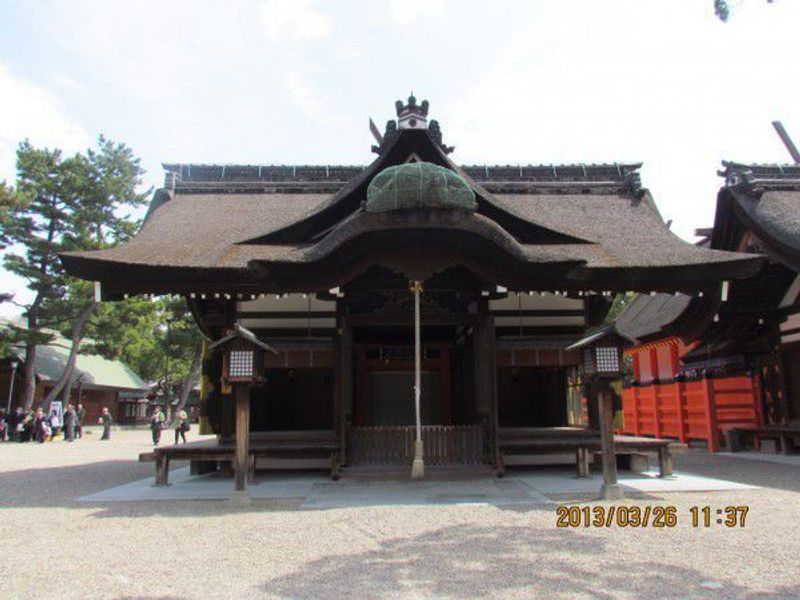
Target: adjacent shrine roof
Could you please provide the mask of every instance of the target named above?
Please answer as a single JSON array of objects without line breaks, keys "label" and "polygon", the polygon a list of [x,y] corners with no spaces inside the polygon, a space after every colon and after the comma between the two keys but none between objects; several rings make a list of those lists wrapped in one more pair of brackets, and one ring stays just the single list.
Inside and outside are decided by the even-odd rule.
[{"label": "adjacent shrine roof", "polygon": [[[712,345],[716,349],[734,347],[741,349],[764,336],[770,326],[765,324],[762,317],[766,312],[776,309],[800,267],[800,165],[751,164],[723,162],[723,169],[718,172],[726,180],[718,195],[714,226],[709,230],[697,230],[705,238],[701,245],[718,250],[744,250],[766,254],[771,260],[756,275],[735,285],[727,302],[722,303],[685,295],[661,294],[637,297],[617,318],[618,327],[641,341],[649,341],[673,335],[685,336],[692,329],[687,323],[695,323],[693,334],[708,342],[700,347],[706,353]],[[705,314],[705,321],[700,329],[696,328],[701,314]],[[711,320],[716,312],[716,321]]]},{"label": "adjacent shrine roof", "polygon": [[[418,116],[388,127],[377,148],[378,157],[368,166],[281,166],[165,164],[166,185],[156,192],[142,229],[133,240],[113,249],[65,254],[61,258],[71,275],[102,282],[108,298],[127,292],[185,292],[219,287],[266,291],[289,288],[302,283],[323,287],[356,265],[388,255],[426,252],[486,269],[497,282],[528,289],[618,289],[692,290],[707,287],[712,281],[749,275],[758,269],[760,257],[697,247],[676,237],[663,221],[648,191],[641,186],[637,164],[505,166],[499,165],[456,166],[447,155],[452,148],[441,144],[441,130]],[[414,162],[428,162],[474,198],[474,211],[450,211],[426,202],[387,212],[372,212],[367,205],[370,185],[389,170]]]}]

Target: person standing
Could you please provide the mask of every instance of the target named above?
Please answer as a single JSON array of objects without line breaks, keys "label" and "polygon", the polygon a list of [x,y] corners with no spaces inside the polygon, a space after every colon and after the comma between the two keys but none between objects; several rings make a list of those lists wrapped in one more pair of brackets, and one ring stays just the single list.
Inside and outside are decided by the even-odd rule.
[{"label": "person standing", "polygon": [[12,413],[9,418],[9,434],[11,441],[20,441],[22,437],[21,432],[23,428],[23,415],[21,407],[18,406]]},{"label": "person standing", "polygon": [[72,404],[68,404],[63,417],[64,435],[65,442],[73,442],[75,439],[75,428],[77,417],[74,408]]},{"label": "person standing", "polygon": [[98,420],[98,424],[101,424],[103,427],[103,433],[100,439],[103,440],[110,440],[111,426],[113,423],[113,419],[111,416],[107,407],[103,407],[102,410],[101,416]]},{"label": "person standing", "polygon": [[190,427],[187,414],[184,410],[180,410],[177,415],[173,426],[175,430],[175,444],[178,444],[179,435],[185,445],[186,441],[186,432],[189,432]]},{"label": "person standing", "polygon": [[32,427],[32,441],[35,441],[41,444],[45,443],[49,437],[50,429],[47,422],[47,418],[40,407],[35,410]]},{"label": "person standing", "polygon": [[82,438],[83,426],[85,415],[85,410],[82,404],[78,402],[77,406],[76,417],[76,422],[75,433],[78,438]]},{"label": "person standing", "polygon": [[160,443],[161,433],[164,428],[165,416],[160,406],[156,405],[153,410],[150,420],[150,425],[152,434],[153,444],[155,447]]}]

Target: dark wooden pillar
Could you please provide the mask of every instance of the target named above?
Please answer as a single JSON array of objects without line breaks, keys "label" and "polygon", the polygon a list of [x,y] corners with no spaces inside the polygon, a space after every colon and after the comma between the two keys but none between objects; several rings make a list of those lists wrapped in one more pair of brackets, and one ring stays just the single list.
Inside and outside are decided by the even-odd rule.
[{"label": "dark wooden pillar", "polygon": [[340,464],[346,464],[347,414],[352,409],[353,397],[353,339],[352,330],[346,315],[340,312],[338,334],[336,349],[336,380],[337,385],[336,394],[337,403],[336,420],[337,435],[340,443]]},{"label": "dark wooden pillar", "polygon": [[618,484],[617,466],[614,443],[613,422],[613,399],[612,392],[607,385],[597,386],[597,399],[599,411],[603,476],[603,484],[601,490],[601,499],[618,500],[623,498],[622,491]]},{"label": "dark wooden pillar", "polygon": [[169,457],[167,453],[163,452],[156,452],[155,486],[168,486],[169,462]]},{"label": "dark wooden pillar", "polygon": [[249,471],[249,429],[250,407],[250,384],[234,384],[234,394],[236,402],[236,441],[234,467],[234,491],[242,493],[246,492],[248,469]]},{"label": "dark wooden pillar", "polygon": [[500,463],[498,437],[499,428],[496,386],[496,346],[494,322],[488,311],[488,301],[481,298],[474,333],[475,387],[475,400],[477,413],[487,420],[491,454],[490,459],[497,467]]}]

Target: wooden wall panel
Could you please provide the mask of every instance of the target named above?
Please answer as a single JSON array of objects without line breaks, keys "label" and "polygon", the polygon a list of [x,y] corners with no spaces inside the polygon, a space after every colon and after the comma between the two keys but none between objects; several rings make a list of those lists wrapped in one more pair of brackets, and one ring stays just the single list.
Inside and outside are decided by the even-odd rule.
[{"label": "wooden wall panel", "polygon": [[676,382],[627,388],[623,390],[623,433],[634,435],[674,438],[683,441],[694,439],[705,440],[712,451],[719,451],[724,430],[730,427],[761,426],[763,422],[759,376],[750,377],[740,376],[685,382]]}]

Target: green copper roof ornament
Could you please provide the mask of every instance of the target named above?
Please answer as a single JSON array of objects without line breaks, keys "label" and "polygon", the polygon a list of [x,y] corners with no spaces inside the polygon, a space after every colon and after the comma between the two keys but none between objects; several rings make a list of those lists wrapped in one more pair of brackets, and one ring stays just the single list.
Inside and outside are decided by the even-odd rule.
[{"label": "green copper roof ornament", "polygon": [[427,208],[474,211],[477,207],[474,192],[466,181],[451,170],[426,162],[413,162],[386,168],[376,175],[370,183],[367,193],[366,212],[385,212],[404,209]]}]

